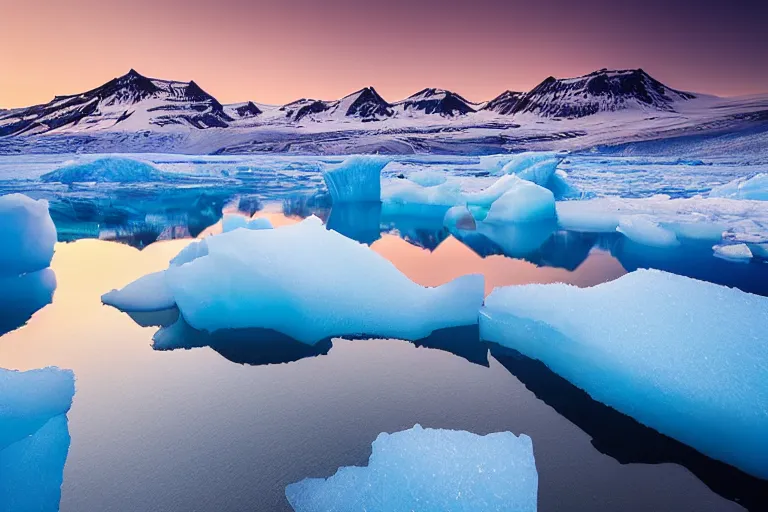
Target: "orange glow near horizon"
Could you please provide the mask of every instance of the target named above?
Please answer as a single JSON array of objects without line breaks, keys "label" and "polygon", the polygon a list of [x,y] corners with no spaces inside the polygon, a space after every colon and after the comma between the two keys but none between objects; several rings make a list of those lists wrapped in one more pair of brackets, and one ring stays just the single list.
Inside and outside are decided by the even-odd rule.
[{"label": "orange glow near horizon", "polygon": [[[605,0],[574,3],[563,0],[533,4],[514,0],[478,0],[472,3],[442,3],[435,0],[392,0],[374,5],[345,0],[331,0],[322,3],[305,0],[222,0],[215,3],[202,1],[138,0],[129,5],[92,0],[26,1],[0,0],[0,100],[0,109],[50,102],[54,95],[80,94],[134,68],[145,76],[186,81],[192,80],[225,104],[249,100],[280,105],[300,98],[335,99],[372,84],[386,100],[397,101],[427,86],[451,89],[474,101],[491,99],[506,89],[527,91],[549,75],[560,77],[578,76],[600,68],[642,68],[673,88],[725,95],[766,92],[768,69],[764,64],[766,40],[758,28],[765,18],[745,7],[737,9],[713,3],[694,10],[650,0],[640,9],[621,9]],[[665,14],[654,13],[655,6]]]}]

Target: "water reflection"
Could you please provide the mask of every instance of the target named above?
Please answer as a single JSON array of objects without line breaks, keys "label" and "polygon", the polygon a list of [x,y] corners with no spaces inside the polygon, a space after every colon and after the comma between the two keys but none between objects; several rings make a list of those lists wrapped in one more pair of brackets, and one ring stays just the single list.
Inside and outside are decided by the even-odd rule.
[{"label": "water reflection", "polygon": [[602,453],[615,459],[622,464],[653,464],[672,463],[682,465],[694,474],[711,489],[722,497],[736,502],[752,511],[764,510],[768,500],[768,487],[765,482],[726,464],[703,455],[692,448],[639,423],[634,419],[592,399],[588,394],[553,372],[544,363],[529,358],[512,349],[490,343],[490,353],[498,361],[540,399],[592,437],[592,445]]},{"label": "water reflection", "polygon": [[52,302],[53,294],[56,288],[56,278],[53,270],[47,268],[39,271],[18,276],[6,277],[0,277],[0,332],[0,336],[24,325],[34,313]]}]

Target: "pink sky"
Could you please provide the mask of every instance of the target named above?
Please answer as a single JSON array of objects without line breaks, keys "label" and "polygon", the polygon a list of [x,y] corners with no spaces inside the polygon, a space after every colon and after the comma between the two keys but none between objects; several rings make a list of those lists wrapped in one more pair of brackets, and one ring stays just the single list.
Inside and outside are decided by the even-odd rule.
[{"label": "pink sky", "polygon": [[725,6],[715,0],[671,2],[650,0],[630,8],[606,0],[522,2],[518,0],[478,0],[467,2],[424,0],[369,2],[346,0],[237,0],[201,1],[135,0],[130,3],[89,0],[29,1],[0,0],[0,107],[17,107],[50,101],[53,96],[83,92],[133,68],[149,77],[192,80],[223,102],[252,101],[281,104],[302,97],[334,99],[371,84],[391,102],[429,86],[452,89],[475,101],[489,99],[506,89],[527,90],[551,74],[558,77],[576,76],[601,68],[642,68],[671,87],[723,95],[751,94],[768,91],[768,40],[760,26],[768,14],[766,6],[736,0]]}]

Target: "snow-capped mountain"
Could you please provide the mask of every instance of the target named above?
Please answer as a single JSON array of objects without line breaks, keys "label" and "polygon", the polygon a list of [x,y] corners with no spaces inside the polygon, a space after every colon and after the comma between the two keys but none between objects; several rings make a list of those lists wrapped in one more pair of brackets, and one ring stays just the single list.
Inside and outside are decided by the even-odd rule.
[{"label": "snow-capped mountain", "polygon": [[603,112],[637,109],[674,112],[676,103],[696,98],[693,94],[679,91],[669,88],[649,75],[641,69],[612,71],[604,69],[581,77],[565,79],[548,78],[522,97],[509,113],[513,114],[530,113],[552,118],[579,118]]},{"label": "snow-capped mountain", "polygon": [[484,110],[495,112],[502,115],[509,115],[513,113],[515,108],[525,93],[508,90],[486,103],[481,109]]},{"label": "snow-capped mountain", "polygon": [[126,75],[116,78],[97,88],[81,94],[55,97],[50,103],[8,111],[0,115],[0,135],[39,134],[67,128],[73,131],[148,129],[170,125],[182,125],[201,129],[214,127],[223,128],[236,118],[258,115],[258,109],[252,103],[234,107],[231,111],[233,115],[228,114],[219,102],[194,82],[180,82],[147,78],[131,69]]},{"label": "snow-capped mountain", "polygon": [[461,96],[453,92],[441,89],[427,88],[418,92],[403,100],[397,102],[392,105],[404,114],[411,115],[420,113],[427,114],[435,114],[446,117],[452,117],[471,113],[476,111],[472,104]]},{"label": "snow-capped mountain", "polygon": [[339,100],[327,101],[308,99],[303,99],[292,102],[279,108],[280,111],[285,112],[284,118],[297,122],[308,118],[313,121],[342,120],[346,118],[351,118],[365,122],[376,121],[388,118],[394,115],[391,105],[378,94],[373,87],[366,87]]}]

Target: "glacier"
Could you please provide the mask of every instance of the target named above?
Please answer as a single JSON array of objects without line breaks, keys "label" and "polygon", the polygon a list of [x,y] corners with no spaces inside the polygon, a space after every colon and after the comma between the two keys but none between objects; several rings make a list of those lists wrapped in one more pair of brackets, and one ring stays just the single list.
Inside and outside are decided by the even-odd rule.
[{"label": "glacier", "polygon": [[288,501],[296,512],[307,512],[364,510],[369,512],[418,511],[452,512],[465,511],[482,512],[487,511],[532,512],[537,510],[538,478],[531,439],[522,433],[519,437],[509,432],[492,433],[483,436],[464,431],[424,428],[417,424],[411,429],[391,434],[381,432],[372,445],[372,453],[367,467],[343,467],[327,479],[309,478],[287,486],[285,492]]},{"label": "glacier", "polygon": [[35,200],[21,194],[9,194],[0,196],[0,252],[0,275],[14,276],[47,268],[52,260],[57,236],[56,228],[49,213],[48,202],[44,200]]},{"label": "glacier", "polygon": [[390,160],[386,158],[377,156],[356,156],[345,159],[341,164],[333,165],[327,165],[323,172],[323,178],[334,203],[359,202],[379,202],[381,198],[381,172]]},{"label": "glacier", "polygon": [[273,329],[310,345],[332,336],[363,336],[390,337],[411,340],[423,338],[437,329],[476,324],[478,310],[484,298],[484,280],[482,275],[465,275],[441,286],[430,288],[416,284],[403,274],[390,262],[367,247],[324,227],[319,218],[312,216],[297,224],[269,230],[238,230],[205,238],[206,253],[179,265],[171,265],[167,270],[145,276],[121,289],[104,294],[101,301],[125,311],[144,311],[161,310],[176,305],[187,323],[197,330],[212,332],[222,329],[255,328]]},{"label": "glacier", "polygon": [[23,372],[0,369],[0,511],[7,512],[28,511],[57,512],[59,508],[63,472],[70,444],[66,414],[71,405],[75,390],[74,376],[71,371],[50,367],[42,369]]},{"label": "glacier", "polygon": [[707,456],[734,466],[756,477],[768,478],[768,384],[764,376],[768,364],[768,346],[764,343],[768,314],[768,298],[656,270],[637,270],[614,281],[584,289],[564,284],[497,287],[487,298],[480,314],[480,339],[511,348],[544,363],[553,371],[588,393],[592,398],[634,418],[639,422],[694,448]]},{"label": "glacier", "polygon": [[118,157],[106,157],[89,162],[72,164],[42,175],[40,179],[44,182],[57,182],[70,185],[76,183],[124,183],[157,182],[171,178],[166,174],[149,164],[137,160]]}]

